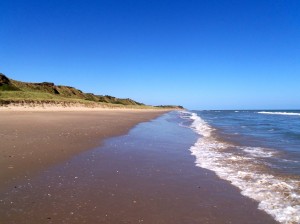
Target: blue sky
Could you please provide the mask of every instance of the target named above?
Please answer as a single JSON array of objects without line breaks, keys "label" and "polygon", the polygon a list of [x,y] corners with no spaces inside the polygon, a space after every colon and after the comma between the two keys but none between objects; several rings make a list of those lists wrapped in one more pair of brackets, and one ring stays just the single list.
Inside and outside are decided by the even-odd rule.
[{"label": "blue sky", "polygon": [[197,0],[102,0],[95,1],[33,0],[0,0],[0,71],[13,79],[34,82],[51,81],[57,84],[73,86],[87,92],[132,98],[138,101],[153,105],[166,104],[182,105],[190,109],[291,109],[300,108],[300,1],[282,0],[259,1],[235,0],[222,1],[210,0],[205,1]]}]

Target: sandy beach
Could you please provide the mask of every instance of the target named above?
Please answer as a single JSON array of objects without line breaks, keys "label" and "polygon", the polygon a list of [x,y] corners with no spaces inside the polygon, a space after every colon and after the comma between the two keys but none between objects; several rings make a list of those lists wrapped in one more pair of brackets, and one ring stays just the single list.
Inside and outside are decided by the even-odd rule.
[{"label": "sandy beach", "polygon": [[125,134],[131,128],[138,123],[150,120],[164,113],[166,111],[144,110],[131,110],[121,109],[113,110],[97,108],[92,109],[86,108],[46,108],[26,108],[22,107],[14,108],[9,107],[5,108],[2,107],[0,113],[0,122],[1,126],[0,135],[1,142],[0,153],[0,189],[9,186],[9,184],[17,180],[28,178],[36,172],[49,166],[63,161],[80,152],[100,145],[104,139],[114,136]]},{"label": "sandy beach", "polygon": [[[0,193],[0,223],[36,224],[43,223],[63,223],[70,224],[93,223],[121,223],[194,224],[198,223],[217,224],[229,223],[266,224],[277,223],[269,215],[258,209],[258,203],[241,195],[239,190],[226,181],[220,179],[211,171],[196,167],[188,149],[197,137],[192,131],[179,125],[175,112],[162,115],[164,111],[98,111],[92,112],[1,112],[1,122],[6,128],[1,131],[2,146],[1,151],[1,177],[2,183]],[[140,123],[123,136],[138,122],[148,121],[157,118],[149,122]]]}]

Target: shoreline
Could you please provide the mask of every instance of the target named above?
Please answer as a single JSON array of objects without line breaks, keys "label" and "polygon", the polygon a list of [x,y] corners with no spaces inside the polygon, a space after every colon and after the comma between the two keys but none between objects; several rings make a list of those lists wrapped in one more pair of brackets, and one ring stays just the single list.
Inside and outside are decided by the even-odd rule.
[{"label": "shoreline", "polygon": [[273,224],[277,223],[272,217],[257,208],[257,202],[240,194],[239,190],[228,182],[219,178],[211,171],[195,166],[195,160],[187,150],[198,137],[191,129],[182,128],[174,113],[169,113],[149,122],[140,124],[130,130],[128,134],[109,139],[100,146],[83,152],[43,170],[32,178],[18,183],[0,192],[0,221],[7,223],[58,223],[137,223],[184,224],[200,223],[221,224],[225,223],[266,224]]},{"label": "shoreline", "polygon": [[83,108],[76,108],[72,107],[62,108],[53,107],[52,110],[48,108],[32,108],[16,107],[5,110],[0,107],[0,122],[2,127],[0,131],[1,142],[0,157],[0,184],[0,190],[19,180],[26,180],[39,171],[66,160],[79,153],[101,145],[108,138],[125,134],[133,127],[139,123],[151,120],[170,110],[129,109]]}]

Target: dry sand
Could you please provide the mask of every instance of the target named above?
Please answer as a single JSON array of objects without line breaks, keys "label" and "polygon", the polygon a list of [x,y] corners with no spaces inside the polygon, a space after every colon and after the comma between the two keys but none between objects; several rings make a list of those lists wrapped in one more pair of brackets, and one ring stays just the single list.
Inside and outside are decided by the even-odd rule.
[{"label": "dry sand", "polygon": [[130,110],[122,109],[112,110],[97,108],[92,109],[82,108],[49,108],[1,107],[0,116],[0,180],[0,190],[6,187],[14,181],[30,177],[31,175],[44,168],[63,161],[80,152],[100,145],[105,138],[120,135],[125,133],[136,124],[142,122],[155,118],[166,111],[159,110]]}]

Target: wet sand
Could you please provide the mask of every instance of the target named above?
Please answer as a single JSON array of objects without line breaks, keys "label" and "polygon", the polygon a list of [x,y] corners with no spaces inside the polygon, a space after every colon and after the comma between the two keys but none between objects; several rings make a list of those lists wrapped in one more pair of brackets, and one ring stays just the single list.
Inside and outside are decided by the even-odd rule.
[{"label": "wet sand", "polygon": [[0,193],[0,223],[36,224],[41,223],[65,223],[69,224],[94,223],[112,223],[187,224],[205,223],[214,224],[232,223],[241,224],[267,224],[276,223],[268,214],[257,209],[258,203],[241,195],[239,190],[225,181],[220,179],[212,172],[195,166],[193,157],[187,149],[191,146],[191,142],[195,141],[197,137],[190,129],[180,127],[174,120],[174,116],[167,114],[151,122],[140,124],[130,131],[129,134],[106,140],[102,146],[79,154],[64,162],[41,171],[36,177],[25,181],[20,181],[13,186]]},{"label": "wet sand", "polygon": [[89,111],[0,111],[0,138],[1,142],[0,151],[0,190],[5,188],[18,179],[27,179],[37,172],[49,166],[63,161],[80,152],[100,145],[104,139],[126,133],[135,125],[141,122],[148,121],[166,112],[164,111],[138,110],[111,110]]}]

